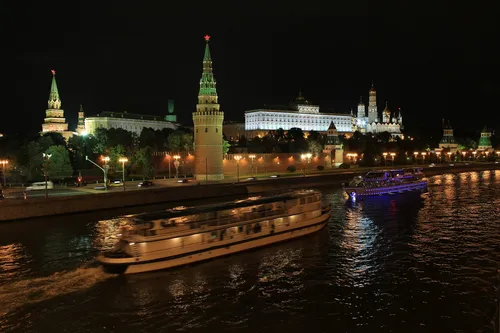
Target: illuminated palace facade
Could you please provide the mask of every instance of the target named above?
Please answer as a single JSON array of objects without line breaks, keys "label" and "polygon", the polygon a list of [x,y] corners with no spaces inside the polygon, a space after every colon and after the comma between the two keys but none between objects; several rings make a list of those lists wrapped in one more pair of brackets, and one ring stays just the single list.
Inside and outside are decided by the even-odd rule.
[{"label": "illuminated palace facade", "polygon": [[300,92],[292,108],[282,110],[278,109],[261,109],[249,110],[245,112],[245,130],[253,132],[257,134],[262,131],[264,136],[268,131],[280,129],[287,130],[293,128],[300,128],[304,131],[311,131],[326,132],[332,122],[333,122],[340,133],[352,133],[352,118],[351,114],[319,113],[319,106],[310,104]]}]

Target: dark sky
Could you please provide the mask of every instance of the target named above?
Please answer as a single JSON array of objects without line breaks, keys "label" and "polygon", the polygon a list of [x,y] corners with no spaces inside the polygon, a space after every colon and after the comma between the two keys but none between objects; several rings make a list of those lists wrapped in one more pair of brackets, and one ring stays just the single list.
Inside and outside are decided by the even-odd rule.
[{"label": "dark sky", "polygon": [[76,114],[81,103],[88,116],[106,110],[162,115],[167,112],[167,99],[173,99],[181,122],[191,125],[191,114],[195,107],[202,67],[205,34],[211,35],[211,48],[221,107],[227,120],[243,120],[243,111],[269,104],[285,104],[295,97],[301,88],[308,101],[338,112],[347,112],[356,106],[361,94],[366,101],[372,78],[377,88],[379,109],[388,100],[390,109],[402,108],[406,130],[413,132],[424,129],[439,130],[442,117],[449,119],[457,130],[474,132],[486,126],[499,128],[500,70],[499,34],[496,8],[483,2],[447,5],[448,2],[364,1],[249,1],[207,2],[140,1],[22,2],[12,12],[10,30],[14,39],[6,51],[15,57],[14,65],[6,64],[5,72],[14,82],[15,98],[7,100],[9,122],[0,122],[0,132],[39,131],[47,104],[51,78],[50,69],[55,68],[64,111],[72,129],[76,124]]}]

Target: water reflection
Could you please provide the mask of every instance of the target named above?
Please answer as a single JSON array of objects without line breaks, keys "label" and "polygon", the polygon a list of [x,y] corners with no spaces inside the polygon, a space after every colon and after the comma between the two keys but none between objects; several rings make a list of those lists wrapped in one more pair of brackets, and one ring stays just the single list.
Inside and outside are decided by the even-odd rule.
[{"label": "water reflection", "polygon": [[[316,234],[289,242],[178,269],[121,277],[109,277],[96,268],[86,267],[78,269],[83,261],[90,262],[97,251],[113,246],[121,223],[115,220],[77,219],[71,224],[60,222],[0,226],[0,268],[0,273],[24,279],[0,286],[0,302],[6,315],[0,318],[0,332],[37,332],[44,331],[93,332],[101,331],[130,332],[193,331],[293,332],[338,330],[342,332],[415,331],[493,331],[491,320],[495,306],[494,290],[497,264],[500,260],[500,231],[494,217],[500,216],[500,171],[429,177],[429,192],[423,195],[413,193],[347,202],[338,188],[323,189],[324,201],[333,204],[332,217],[326,229]],[[53,271],[60,265],[65,266],[58,273],[48,275],[48,264]]]}]

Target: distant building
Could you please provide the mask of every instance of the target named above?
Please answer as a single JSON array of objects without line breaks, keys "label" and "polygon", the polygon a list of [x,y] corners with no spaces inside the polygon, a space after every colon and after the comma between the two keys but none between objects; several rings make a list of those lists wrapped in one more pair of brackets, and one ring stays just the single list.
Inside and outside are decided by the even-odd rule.
[{"label": "distant building", "polygon": [[161,130],[166,128],[175,129],[179,128],[177,124],[166,120],[160,116],[136,114],[126,112],[128,111],[120,112],[104,111],[94,117],[89,117],[85,118],[85,128],[84,132],[87,134],[94,134],[98,128],[103,128],[107,129],[116,128],[114,129],[120,128],[137,134],[138,136],[142,132],[143,128],[151,128],[155,130]]},{"label": "distant building", "polygon": [[329,154],[332,166],[338,166],[343,163],[343,145],[338,135],[338,132],[333,122],[332,121],[327,131],[327,139],[324,148],[323,153]]},{"label": "distant building", "polygon": [[481,132],[478,146],[478,150],[484,150],[486,151],[493,150],[492,144],[491,141],[492,131],[488,129],[485,127]]},{"label": "distant building", "polygon": [[73,137],[73,132],[68,130],[68,124],[64,117],[64,110],[60,108],[62,104],[61,102],[55,77],[55,70],[52,70],[52,80],[48,103],[48,108],[46,111],[46,116],[42,125],[42,130],[41,134],[49,132],[53,132],[60,133],[67,141],[72,135]]},{"label": "distant building", "polygon": [[439,144],[439,148],[440,150],[444,149],[448,149],[453,152],[456,152],[458,149],[458,144],[454,138],[453,129],[451,126],[449,121],[448,121],[445,126],[445,122],[443,118],[443,136]]},{"label": "distant building", "polygon": [[294,105],[290,108],[279,109],[275,108],[270,109],[266,108],[245,111],[245,131],[260,131],[269,132],[267,131],[282,129],[286,131],[292,128],[301,128],[304,132],[312,130],[325,133],[332,121],[340,133],[352,133],[352,116],[348,114],[332,113],[319,113],[319,106],[311,104],[300,93],[295,101]]},{"label": "distant building", "polygon": [[177,122],[177,118],[175,114],[174,113],[174,101],[172,100],[168,100],[168,113],[165,117],[165,120],[169,122],[175,123]]},{"label": "distant building", "polygon": [[[372,82],[372,86],[369,92],[368,116],[365,112],[365,106],[360,98],[358,106],[358,111],[355,120],[354,119],[353,131],[359,131],[362,133],[367,133],[369,132],[374,133],[389,132],[394,137],[398,136],[402,138],[403,124],[402,113],[399,107],[397,116],[395,111],[393,114],[388,107],[387,101],[384,109],[382,112],[382,117],[379,118],[376,96],[376,91]],[[380,123],[379,119],[383,119]]]},{"label": "distant building", "polygon": [[84,106],[80,105],[80,110],[78,113],[78,122],[77,126],[76,131],[78,135],[86,135],[87,133],[85,127],[85,118],[84,114],[83,107]]}]

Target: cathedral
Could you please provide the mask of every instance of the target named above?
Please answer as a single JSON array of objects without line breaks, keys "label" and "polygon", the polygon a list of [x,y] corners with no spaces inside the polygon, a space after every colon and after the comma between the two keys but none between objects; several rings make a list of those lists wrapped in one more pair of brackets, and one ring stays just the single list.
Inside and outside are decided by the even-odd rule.
[{"label": "cathedral", "polygon": [[403,137],[402,132],[404,128],[403,126],[401,109],[398,107],[398,114],[389,110],[387,101],[383,111],[382,112],[382,117],[379,116],[376,98],[376,90],[373,85],[369,91],[369,96],[368,113],[366,112],[366,108],[361,96],[357,109],[357,114],[353,116],[353,131],[359,131],[362,133],[366,133],[370,132],[374,134],[384,132],[389,132],[394,137]]}]

